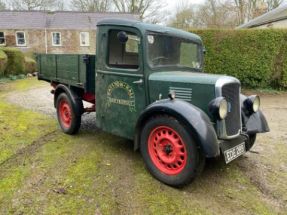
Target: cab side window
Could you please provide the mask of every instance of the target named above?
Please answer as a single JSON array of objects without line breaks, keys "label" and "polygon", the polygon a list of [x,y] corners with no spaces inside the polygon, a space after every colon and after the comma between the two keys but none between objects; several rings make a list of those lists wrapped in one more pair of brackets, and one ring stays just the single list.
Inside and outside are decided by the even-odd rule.
[{"label": "cab side window", "polygon": [[119,33],[122,33],[122,31],[116,30],[111,30],[110,32],[109,30],[108,49],[108,64],[110,67],[128,69],[138,69],[139,67],[139,54],[138,45],[140,40],[138,36],[134,33],[125,31],[124,33],[125,33],[127,37],[127,41],[125,42],[119,40]]}]

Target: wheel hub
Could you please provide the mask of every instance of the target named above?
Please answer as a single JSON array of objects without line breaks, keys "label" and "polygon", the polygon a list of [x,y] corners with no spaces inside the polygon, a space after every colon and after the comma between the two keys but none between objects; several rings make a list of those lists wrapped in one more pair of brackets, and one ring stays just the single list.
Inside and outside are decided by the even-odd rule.
[{"label": "wheel hub", "polygon": [[70,107],[68,102],[64,99],[60,101],[59,109],[59,113],[61,122],[64,127],[69,128],[71,125],[72,119],[72,115],[71,113],[72,111]]},{"label": "wheel hub", "polygon": [[173,151],[172,146],[169,144],[167,144],[164,148],[165,153],[168,155]]},{"label": "wheel hub", "polygon": [[177,132],[171,128],[166,126],[161,126],[154,129],[150,134],[148,140],[148,148],[150,157],[155,166],[163,173],[169,175],[174,175],[178,174],[183,170],[186,165],[187,158],[187,154],[184,142]]}]

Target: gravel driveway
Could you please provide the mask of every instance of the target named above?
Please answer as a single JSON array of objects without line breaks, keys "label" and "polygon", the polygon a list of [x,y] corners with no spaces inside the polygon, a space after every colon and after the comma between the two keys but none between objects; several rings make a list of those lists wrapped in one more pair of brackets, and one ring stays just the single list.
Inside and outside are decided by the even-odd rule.
[{"label": "gravel driveway", "polygon": [[[52,88],[51,87],[51,86],[47,84],[47,86],[38,88],[36,88],[26,91],[21,92],[17,92],[17,94],[12,93],[7,96],[7,101],[10,103],[18,105],[27,109],[47,115],[56,118],[56,110],[54,107],[53,100],[53,96],[50,92]],[[96,129],[95,122],[96,113],[87,113],[82,116],[82,120],[81,129],[87,130],[91,130]],[[84,102],[84,107],[89,106],[89,104]]]}]

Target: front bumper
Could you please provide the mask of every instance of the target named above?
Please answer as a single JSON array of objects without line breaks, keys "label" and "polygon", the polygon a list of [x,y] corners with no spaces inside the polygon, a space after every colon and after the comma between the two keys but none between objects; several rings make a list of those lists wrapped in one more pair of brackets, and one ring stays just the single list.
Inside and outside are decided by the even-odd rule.
[{"label": "front bumper", "polygon": [[236,138],[228,140],[220,140],[219,146],[220,148],[221,153],[222,153],[227,150],[236,146],[244,142],[244,143],[248,140],[248,136],[243,134],[240,135]]},{"label": "front bumper", "polygon": [[247,149],[246,146],[246,142],[250,140],[249,139],[248,135],[242,134],[236,138],[228,140],[221,141],[220,144],[220,148],[221,156],[224,157],[226,163],[228,163],[236,159],[246,153]]}]

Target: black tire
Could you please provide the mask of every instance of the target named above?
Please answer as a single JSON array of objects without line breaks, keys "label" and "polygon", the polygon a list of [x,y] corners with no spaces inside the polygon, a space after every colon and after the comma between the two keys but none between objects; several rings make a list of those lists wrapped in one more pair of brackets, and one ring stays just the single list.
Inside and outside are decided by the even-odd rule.
[{"label": "black tire", "polygon": [[[75,99],[75,102],[74,106],[73,104],[70,97],[65,93],[61,93],[57,98],[56,102],[56,106],[58,122],[63,132],[70,135],[76,134],[79,130],[81,125],[81,117],[83,110],[83,105],[82,100],[78,99]],[[61,109],[63,102],[66,106],[64,107],[71,110],[67,111],[71,114],[69,114],[70,118],[69,123],[65,122],[63,118],[63,113],[62,115]]]},{"label": "black tire", "polygon": [[247,136],[249,136],[249,141],[248,139],[245,143],[246,151],[250,151],[250,149],[254,146],[256,139],[256,134],[252,134]]},{"label": "black tire", "polygon": [[[162,182],[168,185],[176,187],[181,187],[188,184],[199,175],[204,167],[205,162],[205,158],[201,152],[196,144],[194,139],[187,128],[174,118],[169,116],[164,115],[152,118],[145,124],[142,130],[140,142],[140,147],[143,158],[147,168],[152,175],[157,179]],[[152,144],[157,145],[150,139],[153,135],[154,131],[157,132],[157,128],[163,128],[170,128],[174,131],[176,135],[178,134],[182,141],[182,145],[186,146],[185,147],[185,151],[186,157],[185,165],[181,171],[176,174],[167,174],[164,172],[168,171],[169,166],[163,171],[157,167],[156,162],[153,161],[154,157],[152,150],[151,151],[148,144]],[[156,151],[155,155],[160,159],[157,153]],[[160,150],[164,151],[163,146]],[[159,161],[160,164],[163,161]]]}]

